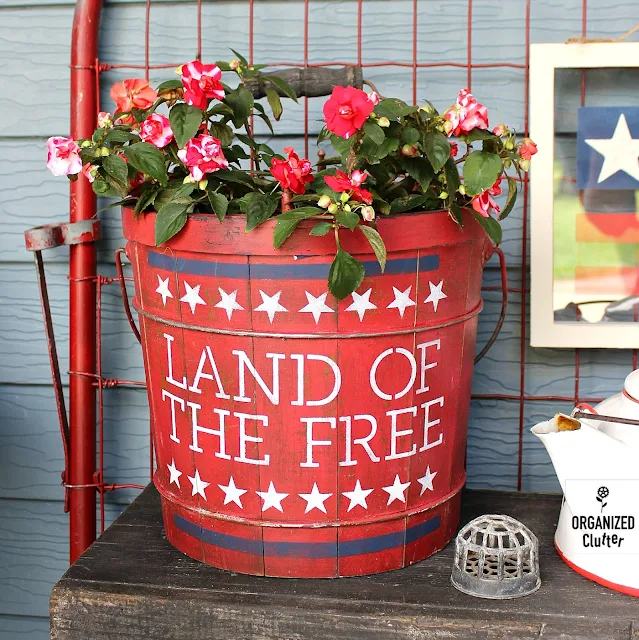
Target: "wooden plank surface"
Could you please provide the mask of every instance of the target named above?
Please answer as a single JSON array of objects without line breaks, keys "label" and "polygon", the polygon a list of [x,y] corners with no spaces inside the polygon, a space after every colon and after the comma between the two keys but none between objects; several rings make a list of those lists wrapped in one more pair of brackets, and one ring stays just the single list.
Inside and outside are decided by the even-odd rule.
[{"label": "wooden plank surface", "polygon": [[194,640],[214,638],[353,638],[633,638],[639,623],[638,601],[591,583],[568,568],[555,553],[552,540],[560,504],[559,496],[473,491],[465,492],[462,523],[485,512],[506,513],[522,520],[538,535],[540,542],[542,589],[528,597],[505,601],[476,599],[460,593],[451,586],[452,545],[430,559],[406,569],[368,577],[331,580],[289,580],[252,577],[221,571],[191,560],[169,546],[163,536],[158,494],[151,486],[71,568],[54,588],[51,599],[52,640],[108,640],[112,638],[188,638]]}]

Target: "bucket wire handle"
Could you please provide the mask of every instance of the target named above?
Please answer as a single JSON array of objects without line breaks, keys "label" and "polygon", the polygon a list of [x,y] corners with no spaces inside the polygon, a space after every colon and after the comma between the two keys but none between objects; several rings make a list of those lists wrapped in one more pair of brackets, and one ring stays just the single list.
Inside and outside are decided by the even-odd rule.
[{"label": "bucket wire handle", "polygon": [[499,258],[501,278],[502,302],[500,317],[490,338],[479,354],[474,358],[474,364],[476,364],[483,358],[494,343],[498,336],[505,320],[507,308],[508,296],[507,269],[504,253],[500,248],[496,247],[495,250]]},{"label": "bucket wire handle", "polygon": [[134,334],[139,343],[141,341],[140,332],[136,325],[132,315],[126,287],[126,283],[124,278],[122,261],[121,260],[121,254],[126,254],[125,249],[120,248],[115,251],[115,261],[118,279],[119,281],[121,294],[127,319]]}]

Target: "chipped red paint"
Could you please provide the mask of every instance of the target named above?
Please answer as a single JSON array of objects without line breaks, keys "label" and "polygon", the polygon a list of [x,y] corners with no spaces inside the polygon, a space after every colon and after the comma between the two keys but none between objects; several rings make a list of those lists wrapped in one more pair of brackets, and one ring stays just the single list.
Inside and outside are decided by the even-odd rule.
[{"label": "chipped red paint", "polygon": [[492,244],[469,212],[462,230],[443,211],[383,218],[377,224],[389,250],[386,272],[382,274],[362,234],[343,232],[343,247],[364,261],[368,273],[357,293],[339,302],[327,293],[326,275],[334,252],[334,238],[307,238],[313,221],[305,221],[279,251],[272,248],[273,220],[245,235],[242,216],[231,216],[221,224],[211,216],[191,216],[184,231],[160,249],[153,244],[154,214],[136,216],[124,209],[123,225],[136,288],[133,306],[138,310],[157,463],[154,481],[160,492],[168,540],[188,555],[218,567],[251,574],[291,577],[332,577],[373,573],[404,567],[431,555],[450,541],[458,522],[460,493],[465,480],[464,458],[483,263],[492,253]]}]

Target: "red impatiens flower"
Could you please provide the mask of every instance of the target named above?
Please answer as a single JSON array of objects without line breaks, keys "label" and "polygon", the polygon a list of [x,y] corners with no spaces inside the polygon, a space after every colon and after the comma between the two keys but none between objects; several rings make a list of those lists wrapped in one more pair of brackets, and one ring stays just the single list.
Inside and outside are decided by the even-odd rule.
[{"label": "red impatiens flower", "polygon": [[374,109],[374,103],[364,91],[351,86],[335,86],[332,94],[324,105],[323,110],[327,129],[338,136],[347,139],[363,127],[365,122]]},{"label": "red impatiens flower", "polygon": [[453,142],[454,143],[450,143],[450,155],[453,159],[457,156],[458,152],[458,144]]},{"label": "red impatiens flower", "polygon": [[361,184],[368,178],[367,173],[356,170],[351,173],[350,177],[343,172],[338,170],[335,176],[325,176],[324,179],[326,184],[335,192],[351,192],[350,199],[355,201],[364,203],[369,205],[372,204],[373,198],[372,194],[368,191],[361,188]]},{"label": "red impatiens flower", "polygon": [[208,135],[203,135],[198,137],[190,139],[186,144],[184,148],[178,151],[178,157],[189,169],[192,179],[198,182],[204,179],[205,174],[214,172],[220,169],[224,169],[228,167],[228,162],[223,154],[220,140]]},{"label": "red impatiens flower", "polygon": [[149,86],[149,81],[142,79],[126,79],[122,82],[117,83],[112,86],[110,94],[112,98],[116,103],[118,112],[129,112],[133,109],[145,110],[150,108],[157,99],[157,94],[155,90]]},{"label": "red impatiens flower", "polygon": [[472,206],[475,211],[484,217],[488,217],[491,209],[500,214],[500,209],[494,200],[492,196],[501,194],[502,192],[500,185],[502,178],[499,178],[492,187],[484,191],[479,195],[474,197],[472,201]]},{"label": "red impatiens flower", "polygon": [[530,160],[532,156],[536,154],[538,149],[536,144],[529,138],[525,138],[522,142],[519,147],[519,154],[521,158],[526,160]]},{"label": "red impatiens flower", "polygon": [[224,98],[224,90],[220,81],[222,76],[221,70],[214,64],[207,65],[196,60],[181,66],[179,70],[184,88],[184,99],[189,105],[194,106],[202,110],[206,109],[209,99],[214,98],[221,100]]},{"label": "red impatiens flower", "polygon": [[312,168],[311,162],[307,159],[300,159],[292,147],[286,147],[284,150],[288,157],[288,160],[283,160],[276,158],[272,158],[270,171],[273,176],[279,182],[283,189],[289,189],[295,193],[300,195],[305,193],[307,183],[314,181],[311,174]]}]

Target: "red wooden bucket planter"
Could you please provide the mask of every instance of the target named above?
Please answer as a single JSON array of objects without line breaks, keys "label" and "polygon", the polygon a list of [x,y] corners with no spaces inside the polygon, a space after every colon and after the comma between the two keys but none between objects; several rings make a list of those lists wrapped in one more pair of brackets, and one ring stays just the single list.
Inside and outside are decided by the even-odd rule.
[{"label": "red wooden bucket planter", "polygon": [[409,566],[445,547],[458,525],[461,490],[465,480],[464,465],[471,382],[483,265],[493,250],[488,237],[467,211],[462,230],[443,212],[396,215],[377,222],[388,249],[388,263],[383,275],[362,233],[341,233],[343,248],[365,261],[366,277],[357,292],[338,303],[327,291],[327,274],[335,249],[333,237],[308,238],[313,221],[303,222],[280,250],[272,249],[273,219],[246,235],[242,216],[229,216],[221,225],[214,216],[191,216],[184,230],[163,247],[154,247],[154,214],[138,216],[126,208],[122,214],[128,257],[132,262],[157,462],[154,481],[161,495],[168,541],[189,556],[218,567],[248,574],[287,577],[334,577],[375,573]]}]

